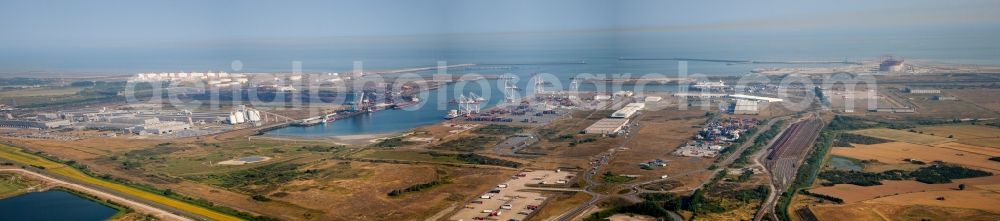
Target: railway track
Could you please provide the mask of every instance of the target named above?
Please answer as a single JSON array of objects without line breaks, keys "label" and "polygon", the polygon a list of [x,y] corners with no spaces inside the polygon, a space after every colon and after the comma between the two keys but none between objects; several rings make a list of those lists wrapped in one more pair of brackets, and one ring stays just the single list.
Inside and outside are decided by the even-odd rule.
[{"label": "railway track", "polygon": [[771,178],[770,193],[753,220],[761,220],[765,214],[770,214],[775,219],[773,210],[777,202],[777,198],[786,190],[795,177],[798,167],[807,154],[821,131],[823,124],[821,120],[815,117],[811,117],[792,124],[773,142],[766,157],[762,157],[764,167]]}]

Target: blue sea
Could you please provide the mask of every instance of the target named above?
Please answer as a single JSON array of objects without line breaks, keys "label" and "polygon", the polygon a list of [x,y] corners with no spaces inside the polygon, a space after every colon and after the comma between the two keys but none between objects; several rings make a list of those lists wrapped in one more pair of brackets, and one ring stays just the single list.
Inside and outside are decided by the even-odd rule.
[{"label": "blue sea", "polygon": [[[698,31],[594,31],[542,33],[427,35],[356,38],[339,37],[285,40],[250,40],[203,42],[197,44],[173,43],[143,47],[104,48],[45,51],[17,54],[13,52],[0,52],[0,71],[30,71],[134,74],[140,72],[215,71],[242,72],[291,72],[292,62],[301,62],[304,72],[346,72],[352,70],[354,61],[362,61],[366,71],[435,66],[440,60],[451,64],[499,64],[513,67],[499,70],[455,69],[448,73],[511,74],[520,76],[519,87],[526,88],[527,79],[534,74],[546,73],[559,80],[563,88],[568,87],[569,78],[578,74],[623,74],[642,75],[654,73],[672,76],[678,75],[678,62],[658,60],[622,60],[618,58],[687,58],[774,61],[829,60],[840,61],[873,60],[888,54],[914,61],[991,65],[1000,65],[1000,27],[985,28],[981,25],[954,26],[879,27],[826,29],[737,29]],[[426,104],[404,110],[388,110],[308,128],[289,128],[273,131],[268,134],[286,136],[334,136],[401,132],[417,126],[441,122],[446,111],[456,107],[436,105],[453,99],[455,91],[485,93],[474,85],[460,88],[446,87],[448,97],[425,96]],[[752,64],[732,64],[712,62],[688,62],[688,73],[715,76],[745,75],[755,68],[788,67],[794,65]],[[503,98],[497,82],[490,81],[493,87],[488,96],[493,104]],[[230,64],[237,59],[244,64],[241,70],[233,70]],[[658,87],[646,89],[668,91],[677,87]],[[580,85],[581,90],[586,90],[593,85]],[[419,73],[428,76],[434,72]]]}]

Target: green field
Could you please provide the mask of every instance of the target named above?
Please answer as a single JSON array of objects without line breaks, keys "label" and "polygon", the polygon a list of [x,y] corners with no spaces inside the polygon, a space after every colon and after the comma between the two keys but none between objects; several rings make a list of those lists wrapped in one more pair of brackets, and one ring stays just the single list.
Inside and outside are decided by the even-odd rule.
[{"label": "green field", "polygon": [[433,162],[454,163],[465,163],[459,160],[454,156],[433,156],[427,153],[414,151],[372,150],[367,150],[358,153],[354,156],[365,158],[382,159],[389,159],[413,161]]},{"label": "green field", "polygon": [[6,91],[0,92],[0,98],[26,97],[41,96],[60,96],[73,95],[79,92],[85,88],[78,87],[41,87],[39,88],[35,88],[25,89]]},{"label": "green field", "polygon": [[27,181],[19,178],[19,175],[8,173],[0,173],[0,199],[8,197],[19,194],[25,190],[29,185]]},{"label": "green field", "polygon": [[451,140],[433,147],[433,149],[449,150],[456,151],[464,151],[469,152],[481,150],[500,139],[492,136],[476,136],[474,137],[465,137],[457,139]]}]

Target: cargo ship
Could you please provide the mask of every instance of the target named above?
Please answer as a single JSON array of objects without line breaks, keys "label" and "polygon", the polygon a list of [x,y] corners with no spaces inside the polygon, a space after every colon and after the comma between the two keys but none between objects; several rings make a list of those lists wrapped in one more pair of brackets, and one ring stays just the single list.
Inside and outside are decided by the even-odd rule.
[{"label": "cargo ship", "polygon": [[290,126],[299,127],[305,127],[317,125],[322,123],[325,122],[322,117],[310,117],[312,118],[308,118],[291,123]]}]

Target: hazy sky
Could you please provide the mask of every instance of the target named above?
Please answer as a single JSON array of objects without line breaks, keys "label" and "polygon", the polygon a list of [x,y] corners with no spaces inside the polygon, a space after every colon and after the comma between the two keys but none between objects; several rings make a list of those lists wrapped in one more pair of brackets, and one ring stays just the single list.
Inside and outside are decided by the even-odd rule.
[{"label": "hazy sky", "polygon": [[622,30],[631,31],[655,30],[673,31],[750,28],[768,29],[825,28],[941,25],[977,25],[997,27],[1000,22],[1000,1],[924,1],[760,1],[619,1],[573,0],[545,1],[533,0],[495,1],[387,0],[337,1],[102,1],[0,0],[0,49],[28,50],[61,47],[131,47],[183,42],[210,42],[246,40],[289,40],[346,36],[384,36],[444,34],[594,31]]}]

